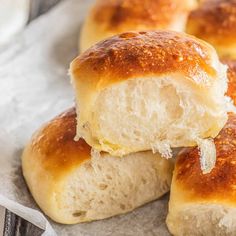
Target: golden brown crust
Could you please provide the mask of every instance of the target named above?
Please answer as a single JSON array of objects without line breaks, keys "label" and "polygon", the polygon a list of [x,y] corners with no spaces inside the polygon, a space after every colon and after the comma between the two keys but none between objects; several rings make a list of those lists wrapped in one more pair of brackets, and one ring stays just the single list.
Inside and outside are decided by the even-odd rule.
[{"label": "golden brown crust", "polygon": [[234,103],[235,106],[236,104],[236,60],[223,60],[222,62],[227,65],[229,66],[227,67],[229,67],[227,72],[228,78],[228,87],[227,96],[231,97]]},{"label": "golden brown crust", "polygon": [[139,24],[150,28],[154,28],[158,25],[159,28],[164,28],[170,24],[173,20],[175,15],[183,14],[192,9],[193,5],[193,1],[185,0],[154,0],[143,0],[142,3],[138,0],[98,0],[94,7],[92,11],[92,15],[93,19],[98,25],[105,24],[106,30],[111,31],[121,32],[122,28],[132,27],[136,28]]},{"label": "golden brown crust", "polygon": [[[84,161],[90,158],[90,146],[86,144],[84,140],[80,139],[77,143],[74,139],[76,132],[76,115],[75,108],[72,108],[58,116],[52,120],[47,124],[33,136],[32,140],[30,145],[31,153],[38,156],[38,165],[47,172],[54,176],[60,175],[68,172],[70,168],[77,166]],[[34,158],[33,154],[31,158]]]},{"label": "golden brown crust", "polygon": [[236,31],[236,0],[209,0],[203,2],[198,9],[194,10],[189,16],[187,27],[187,32],[201,38],[219,45],[226,45],[229,43],[235,43]]},{"label": "golden brown crust", "polygon": [[228,122],[227,123],[220,133],[214,140],[216,147],[217,160],[216,165],[212,172],[208,174],[203,174],[200,167],[199,151],[195,148],[188,148],[182,151],[179,155],[177,159],[175,171],[175,185],[184,189],[185,195],[190,201],[196,199],[203,201],[213,200],[216,201],[219,199],[222,201],[231,202],[235,202],[236,196],[236,114],[229,114]]},{"label": "golden brown crust", "polygon": [[211,57],[214,51],[209,45],[200,40],[185,34],[169,31],[145,31],[141,32],[128,32],[112,37],[97,44],[76,58],[71,64],[70,70],[74,80],[85,82],[91,85],[95,85],[97,89],[104,87],[112,83],[135,77],[173,73],[177,72],[190,78],[195,83],[202,83],[197,79],[205,77],[203,75],[215,76],[216,72],[212,65]]}]

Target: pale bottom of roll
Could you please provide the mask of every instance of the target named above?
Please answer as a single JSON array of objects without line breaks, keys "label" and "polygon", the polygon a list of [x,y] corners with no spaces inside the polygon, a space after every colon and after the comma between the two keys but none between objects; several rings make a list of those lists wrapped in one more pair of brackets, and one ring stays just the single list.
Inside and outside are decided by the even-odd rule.
[{"label": "pale bottom of roll", "polygon": [[232,236],[236,235],[236,207],[232,206],[223,205],[223,204],[212,203],[208,203],[198,204],[190,203],[185,205],[183,204],[180,208],[172,209],[170,214],[168,215],[167,220],[168,227],[171,233],[176,236],[197,236],[201,235],[214,236]]}]

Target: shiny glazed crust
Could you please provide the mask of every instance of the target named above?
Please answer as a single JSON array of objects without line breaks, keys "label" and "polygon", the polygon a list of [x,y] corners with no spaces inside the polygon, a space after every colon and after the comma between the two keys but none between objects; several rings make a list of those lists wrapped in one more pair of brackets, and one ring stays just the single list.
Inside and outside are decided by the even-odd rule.
[{"label": "shiny glazed crust", "polygon": [[[82,138],[78,142],[74,141],[76,129],[76,117],[75,108],[71,108],[55,118],[38,131],[34,135],[31,142],[27,148],[26,147],[27,152],[31,152],[38,155],[37,161],[42,167],[46,172],[56,179],[62,177],[64,173],[67,173],[70,169],[87,160],[91,158],[90,153],[91,148]],[[33,155],[26,157],[34,159]]]},{"label": "shiny glazed crust", "polygon": [[114,36],[95,45],[75,59],[71,62],[70,71],[75,85],[79,82],[93,86],[95,90],[101,89],[111,84],[136,77],[141,77],[150,75],[163,75],[177,72],[189,77],[196,85],[206,81],[195,80],[197,77],[202,78],[204,73],[214,78],[216,72],[212,64],[212,57],[216,57],[214,49],[206,43],[194,37],[181,33],[169,31],[144,31],[142,32],[129,32]]}]

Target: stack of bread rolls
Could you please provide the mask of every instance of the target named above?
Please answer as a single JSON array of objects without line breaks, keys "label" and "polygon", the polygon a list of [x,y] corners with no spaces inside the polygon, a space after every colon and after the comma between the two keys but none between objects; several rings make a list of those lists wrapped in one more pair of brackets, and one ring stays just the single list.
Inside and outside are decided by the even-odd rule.
[{"label": "stack of bread rolls", "polygon": [[[88,49],[73,60],[70,66],[70,74],[76,97],[76,106],[64,112],[52,120],[35,133],[25,148],[22,158],[22,166],[25,179],[34,198],[43,211],[56,222],[70,224],[101,219],[128,212],[167,193],[171,187],[169,210],[166,224],[173,235],[235,235],[236,227],[232,221],[236,216],[235,200],[236,170],[234,156],[236,144],[236,115],[231,113],[234,109],[230,96],[235,99],[236,66],[233,61],[223,58],[219,59],[215,49],[208,43],[188,34],[166,30],[145,31],[151,27],[176,29],[173,25],[185,24],[187,15],[186,11],[195,7],[194,1],[186,1],[184,9],[177,0],[171,4],[167,1],[154,1],[149,13],[150,1],[144,1],[143,15],[137,3],[137,8],[131,6],[134,1],[98,1],[85,22],[81,38],[82,51],[95,41],[105,38]],[[156,4],[165,8],[171,6],[175,11],[172,19],[170,14],[164,15],[165,22],[160,21],[160,16],[154,15]],[[110,35],[130,28],[138,31],[130,31],[106,38]],[[183,147],[176,159],[174,164],[174,149]],[[205,0],[196,11],[204,8]],[[189,18],[189,23],[194,13],[195,9]],[[184,17],[177,20],[180,13]],[[105,11],[100,16],[101,8]],[[148,18],[143,23],[142,18]],[[171,183],[173,168],[174,174]]]}]

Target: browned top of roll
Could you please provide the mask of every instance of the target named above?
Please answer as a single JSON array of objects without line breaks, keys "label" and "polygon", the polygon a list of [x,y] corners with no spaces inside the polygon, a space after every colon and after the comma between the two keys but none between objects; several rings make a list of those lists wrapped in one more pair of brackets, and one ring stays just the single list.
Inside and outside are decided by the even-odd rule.
[{"label": "browned top of roll", "polygon": [[227,95],[232,98],[233,102],[234,100],[234,105],[236,105],[236,60],[225,60],[222,62],[228,65],[228,67],[229,67],[227,72],[228,76],[228,88]]},{"label": "browned top of roll", "polygon": [[98,43],[76,58],[71,64],[70,70],[74,80],[79,80],[88,84],[96,84],[97,88],[106,86],[106,85],[131,78],[152,75],[159,75],[171,73],[180,73],[190,78],[196,83],[200,83],[205,74],[209,76],[215,76],[216,72],[212,65],[212,58],[216,58],[214,49],[204,42],[194,37],[181,33],[169,31],[145,31],[141,32],[129,32],[114,36]]},{"label": "browned top of roll", "polygon": [[220,133],[215,139],[216,150],[217,154],[217,159],[215,168],[208,174],[203,174],[200,168],[199,151],[195,148],[189,148],[180,153],[177,159],[176,167],[175,172],[176,183],[179,187],[183,188],[187,196],[192,200],[197,199],[203,201],[208,201],[209,199],[217,201],[219,199],[222,201],[230,201],[235,202],[236,196],[236,114],[229,114],[229,118],[227,123]]},{"label": "browned top of roll", "polygon": [[235,42],[236,32],[236,0],[209,0],[203,2],[198,9],[195,10],[190,14],[187,29],[188,33],[194,34],[196,36],[200,38],[208,40],[210,38],[214,39],[214,42],[225,45],[230,42]]},{"label": "browned top of roll", "polygon": [[61,174],[63,172],[68,172],[68,169],[72,168],[75,166],[90,158],[90,146],[86,144],[82,138],[77,142],[73,141],[76,133],[76,113],[74,108],[71,109],[63,113],[55,118],[49,122],[41,129],[35,133],[32,139],[28,148],[30,148],[32,155],[37,155],[37,165],[39,165],[46,171],[53,175]]},{"label": "browned top of roll", "polygon": [[142,0],[144,1],[136,0],[98,0],[92,10],[94,21],[98,24],[106,24],[106,28],[111,31],[115,29],[116,31],[125,26],[139,25],[143,25],[151,27],[155,27],[158,22],[159,26],[163,25],[163,27],[170,24],[173,20],[173,15],[177,14],[181,14],[181,12],[185,12],[191,9],[194,1],[192,0]]}]

